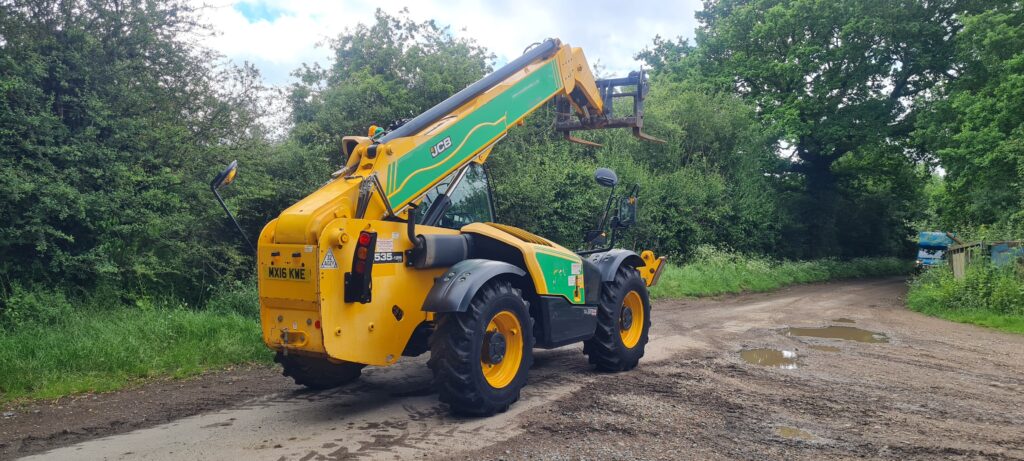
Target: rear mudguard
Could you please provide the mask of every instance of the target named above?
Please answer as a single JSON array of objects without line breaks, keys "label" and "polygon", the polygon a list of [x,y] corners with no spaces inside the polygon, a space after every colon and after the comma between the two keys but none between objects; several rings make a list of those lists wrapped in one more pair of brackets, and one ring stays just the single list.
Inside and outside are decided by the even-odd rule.
[{"label": "rear mudguard", "polygon": [[435,283],[428,293],[423,306],[423,311],[436,313],[449,312],[465,312],[477,291],[490,280],[496,277],[507,274],[517,277],[524,277],[527,273],[520,268],[506,262],[482,259],[469,259],[457,263],[441,276],[435,279]]}]

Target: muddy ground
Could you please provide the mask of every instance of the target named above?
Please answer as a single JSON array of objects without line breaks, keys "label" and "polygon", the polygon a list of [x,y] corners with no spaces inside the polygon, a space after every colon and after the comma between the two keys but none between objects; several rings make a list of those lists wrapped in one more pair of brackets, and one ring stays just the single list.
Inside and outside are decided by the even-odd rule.
[{"label": "muddy ground", "polygon": [[[271,369],[253,368],[216,373],[186,381],[163,381],[128,391],[4,409],[15,414],[0,420],[0,459],[36,454],[41,459],[452,459],[1024,459],[1024,337],[921,316],[903,308],[904,283],[900,278],[798,286],[773,293],[655,303],[651,344],[638,370],[614,375],[592,372],[577,346],[539,352],[524,398],[505,414],[483,419],[452,418],[431,392],[424,358],[408,359],[386,369],[369,369],[359,382],[338,390],[316,393],[299,390]],[[785,334],[786,328],[831,326],[866,329],[865,342]],[[740,351],[763,348],[790,352],[781,367],[744,362]]]}]

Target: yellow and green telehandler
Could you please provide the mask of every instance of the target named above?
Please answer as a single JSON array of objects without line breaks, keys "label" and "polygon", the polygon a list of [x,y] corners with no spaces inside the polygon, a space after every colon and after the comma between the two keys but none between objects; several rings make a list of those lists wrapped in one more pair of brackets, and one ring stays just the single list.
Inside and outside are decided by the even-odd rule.
[{"label": "yellow and green telehandler", "polygon": [[[665,261],[652,253],[614,249],[615,232],[635,223],[637,206],[636,186],[616,195],[617,176],[603,167],[595,173],[596,182],[611,189],[604,212],[595,229],[585,234],[586,250],[573,251],[517,227],[494,223],[487,173],[482,167],[497,142],[539,107],[552,101],[558,110],[555,126],[568,140],[592,144],[572,136],[572,131],[629,127],[638,138],[657,141],[643,133],[643,104],[649,84],[642,70],[624,78],[595,80],[581,49],[550,39],[533,46],[520,57],[416,117],[388,130],[371,126],[367,136],[344,136],[341,149],[347,160],[331,180],[265,225],[256,244],[262,341],[275,352],[284,374],[313,389],[333,388],[357,378],[364,366],[392,366],[402,357],[430,353],[428,361],[440,399],[457,414],[488,415],[503,411],[518,399],[532,363],[534,348],[554,348],[581,342],[591,363],[602,371],[622,371],[634,368],[644,353],[651,317],[648,287],[655,284]],[[235,178],[238,164],[234,162],[210,183],[215,194]],[[632,98],[632,115],[620,117],[611,114],[614,98]]]}]

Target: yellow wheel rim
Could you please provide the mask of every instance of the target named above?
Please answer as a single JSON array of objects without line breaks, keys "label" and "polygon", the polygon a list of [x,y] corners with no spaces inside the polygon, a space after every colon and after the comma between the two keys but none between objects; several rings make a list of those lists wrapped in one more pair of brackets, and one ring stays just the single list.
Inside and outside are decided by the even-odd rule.
[{"label": "yellow wheel rim", "polygon": [[630,291],[624,298],[619,322],[620,330],[620,335],[623,345],[627,348],[632,348],[637,345],[641,337],[645,321],[644,314],[644,307],[642,299],[639,293],[635,291]]},{"label": "yellow wheel rim", "polygon": [[[523,338],[521,325],[516,315],[509,311],[500,311],[489,322],[485,331],[484,343],[481,348],[481,369],[488,384],[497,389],[506,387],[512,382],[517,374],[523,359]],[[488,337],[494,334],[499,334],[503,337],[505,346],[503,357],[496,363],[492,363],[488,358]]]}]

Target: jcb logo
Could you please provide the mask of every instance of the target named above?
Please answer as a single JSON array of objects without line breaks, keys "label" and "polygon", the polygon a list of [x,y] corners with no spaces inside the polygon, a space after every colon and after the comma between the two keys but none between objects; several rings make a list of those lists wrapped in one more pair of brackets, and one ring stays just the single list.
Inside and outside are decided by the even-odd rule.
[{"label": "jcb logo", "polygon": [[446,137],[430,148],[430,152],[432,156],[436,158],[439,154],[443,153],[446,150],[451,147],[452,143],[450,137]]}]

